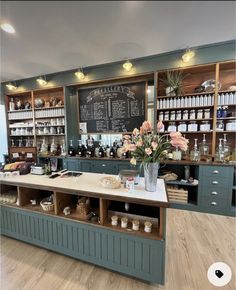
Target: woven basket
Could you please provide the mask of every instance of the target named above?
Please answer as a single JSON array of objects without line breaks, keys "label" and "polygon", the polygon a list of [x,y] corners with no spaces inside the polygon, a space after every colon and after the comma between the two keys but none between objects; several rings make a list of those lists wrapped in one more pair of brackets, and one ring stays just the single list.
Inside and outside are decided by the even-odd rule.
[{"label": "woven basket", "polygon": [[43,199],[40,203],[40,204],[44,211],[53,211],[54,209],[54,204],[53,203],[51,204],[46,204],[48,201],[48,199],[47,198]]},{"label": "woven basket", "polygon": [[85,199],[87,198],[81,198],[78,204],[77,203],[77,208],[76,210],[79,216],[84,217],[85,217],[89,214],[91,206],[90,205],[90,200],[89,198]]}]

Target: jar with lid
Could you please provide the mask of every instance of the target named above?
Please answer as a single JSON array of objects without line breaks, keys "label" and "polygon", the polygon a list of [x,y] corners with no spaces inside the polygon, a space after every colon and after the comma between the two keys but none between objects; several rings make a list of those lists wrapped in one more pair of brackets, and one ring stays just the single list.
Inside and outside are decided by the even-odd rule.
[{"label": "jar with lid", "polygon": [[200,131],[210,131],[210,126],[209,121],[202,121],[200,125]]},{"label": "jar with lid", "polygon": [[210,109],[204,109],[204,117],[205,119],[209,119],[210,117]]},{"label": "jar with lid", "polygon": [[216,127],[216,131],[223,131],[224,129],[224,125],[223,120],[217,120]]},{"label": "jar with lid", "polygon": [[201,109],[197,110],[197,119],[203,119],[203,111],[204,110]]},{"label": "jar with lid", "polygon": [[222,106],[221,116],[222,118],[226,118],[228,114],[228,106],[224,106],[223,108]]},{"label": "jar with lid", "polygon": [[176,116],[175,115],[175,111],[171,111],[170,116],[170,120],[175,120]]},{"label": "jar with lid", "polygon": [[175,122],[170,122],[168,126],[168,127],[167,131],[170,132],[176,132],[176,126]]},{"label": "jar with lid", "polygon": [[144,231],[148,233],[151,233],[152,229],[152,223],[150,221],[146,221],[144,224]]},{"label": "jar with lid", "polygon": [[190,111],[189,119],[195,119],[195,110],[193,109],[191,110]]},{"label": "jar with lid", "polygon": [[176,113],[176,120],[181,120],[181,110],[178,110]]},{"label": "jar with lid", "polygon": [[111,219],[111,223],[113,226],[117,226],[118,224],[118,216],[112,216]]},{"label": "jar with lid", "polygon": [[188,125],[188,131],[197,132],[198,130],[198,123],[197,125],[196,121],[190,121],[190,123]]},{"label": "jar with lid", "polygon": [[165,111],[164,116],[164,120],[167,121],[169,120],[169,111]]},{"label": "jar with lid", "polygon": [[236,131],[236,120],[229,120],[226,124],[226,131]]},{"label": "jar with lid", "polygon": [[132,223],[132,229],[136,231],[140,230],[139,229],[139,224],[140,224],[139,220],[133,220]]},{"label": "jar with lid", "polygon": [[162,121],[163,121],[163,112],[162,110],[159,114],[159,120]]},{"label": "jar with lid", "polygon": [[181,132],[186,132],[187,130],[187,126],[186,122],[180,122],[178,126],[178,131]]},{"label": "jar with lid", "polygon": [[182,116],[183,120],[188,120],[188,110],[184,110],[183,113],[183,118]]}]

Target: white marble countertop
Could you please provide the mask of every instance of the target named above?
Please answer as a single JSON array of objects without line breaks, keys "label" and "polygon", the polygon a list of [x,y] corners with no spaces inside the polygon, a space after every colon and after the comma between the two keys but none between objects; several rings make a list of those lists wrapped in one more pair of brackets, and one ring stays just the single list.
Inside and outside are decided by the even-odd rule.
[{"label": "white marble countertop", "polygon": [[78,177],[68,177],[64,178],[58,177],[51,180],[48,176],[42,175],[43,176],[30,174],[18,176],[9,176],[0,178],[0,183],[4,184],[10,184],[18,186],[27,187],[34,187],[38,189],[42,188],[43,189],[55,191],[70,192],[81,193],[81,192],[93,194],[99,197],[115,199],[116,196],[118,200],[122,198],[126,200],[130,198],[130,199],[144,202],[146,201],[148,205],[152,203],[154,204],[161,203],[164,207],[168,206],[168,202],[165,184],[163,179],[157,179],[157,187],[156,192],[151,192],[145,191],[144,184],[144,178],[140,178],[139,185],[136,185],[134,191],[129,191],[122,185],[117,189],[110,189],[102,187],[100,183],[100,179],[105,176],[115,176],[111,175],[92,173],[83,173]]}]

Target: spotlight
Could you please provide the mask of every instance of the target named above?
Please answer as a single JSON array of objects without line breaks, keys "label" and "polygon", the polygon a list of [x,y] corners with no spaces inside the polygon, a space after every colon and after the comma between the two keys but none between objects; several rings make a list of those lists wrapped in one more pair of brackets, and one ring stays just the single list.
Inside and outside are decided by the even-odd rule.
[{"label": "spotlight", "polygon": [[43,86],[47,85],[47,81],[45,76],[39,76],[41,77],[37,78],[37,82],[42,86]]},{"label": "spotlight", "polygon": [[6,86],[8,89],[8,90],[12,91],[17,89],[17,86],[14,84],[10,82],[11,83],[6,84]]},{"label": "spotlight", "polygon": [[131,70],[133,66],[133,64],[128,60],[123,64],[123,68],[128,72],[131,71]]},{"label": "spotlight", "polygon": [[81,68],[80,67],[76,73],[75,71],[75,75],[79,78],[77,79],[82,80],[86,77],[85,76],[83,72],[83,69]]},{"label": "spotlight", "polygon": [[187,63],[188,62],[195,56],[195,52],[191,50],[188,48],[187,48],[185,52],[182,56],[182,58],[183,62]]}]

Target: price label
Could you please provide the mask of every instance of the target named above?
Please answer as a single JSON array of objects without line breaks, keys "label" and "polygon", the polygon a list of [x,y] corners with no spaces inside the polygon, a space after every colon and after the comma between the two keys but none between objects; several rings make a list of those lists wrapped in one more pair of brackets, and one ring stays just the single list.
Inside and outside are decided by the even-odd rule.
[{"label": "price label", "polygon": [[19,158],[19,153],[12,153],[13,158]]},{"label": "price label", "polygon": [[33,158],[33,154],[31,153],[27,153],[26,157],[29,158]]}]

